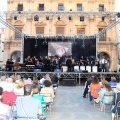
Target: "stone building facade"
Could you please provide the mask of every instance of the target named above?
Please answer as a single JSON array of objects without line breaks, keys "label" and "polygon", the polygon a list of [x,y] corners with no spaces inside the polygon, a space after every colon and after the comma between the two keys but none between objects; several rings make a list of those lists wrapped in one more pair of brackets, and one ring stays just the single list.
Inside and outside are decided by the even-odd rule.
[{"label": "stone building facade", "polygon": [[[115,21],[116,16],[114,12],[115,5],[114,0],[73,0],[21,0],[8,0],[7,4],[8,8],[7,12],[6,13],[7,17],[6,20],[16,28],[23,32],[23,33],[31,35],[38,35],[38,34],[46,36],[59,35],[66,35],[71,36],[78,35],[89,36],[93,36],[106,27],[111,23]],[[118,56],[117,46],[116,31],[116,26],[115,26],[105,32],[100,36],[97,39],[97,47],[96,54],[99,59],[101,59],[104,54],[106,58],[108,60],[108,64],[107,65],[110,69],[115,70],[117,70]],[[4,58],[5,62],[8,58],[12,58],[11,57],[15,59],[15,61],[19,61],[22,54],[21,52],[23,48],[20,35],[16,33],[9,28],[6,28],[6,32],[5,37],[6,43],[4,46]],[[18,56],[17,58],[15,57]]]}]

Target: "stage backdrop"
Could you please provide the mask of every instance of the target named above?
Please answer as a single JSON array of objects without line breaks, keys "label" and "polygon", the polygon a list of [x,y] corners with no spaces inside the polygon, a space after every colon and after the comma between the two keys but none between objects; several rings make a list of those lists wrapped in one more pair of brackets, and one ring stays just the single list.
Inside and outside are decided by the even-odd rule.
[{"label": "stage backdrop", "polygon": [[66,55],[72,55],[72,45],[71,44],[73,43],[69,42],[48,42],[48,56],[53,56],[57,55],[61,57],[61,56]]},{"label": "stage backdrop", "polygon": [[[51,38],[53,39],[49,38],[46,38],[47,44],[43,44],[45,40],[45,38],[41,38],[35,39],[37,38],[32,38],[29,36],[30,37],[25,37],[24,42],[24,58],[26,58],[29,54],[31,57],[36,56],[39,58],[39,56],[53,55],[57,55],[56,54],[60,56],[63,54],[72,55],[72,57],[79,60],[81,56],[88,57],[92,56],[96,57],[96,38],[83,39],[79,38],[69,39],[71,38],[64,38],[64,40],[60,38],[59,39]],[[36,44],[36,40],[37,42],[37,47]]]}]

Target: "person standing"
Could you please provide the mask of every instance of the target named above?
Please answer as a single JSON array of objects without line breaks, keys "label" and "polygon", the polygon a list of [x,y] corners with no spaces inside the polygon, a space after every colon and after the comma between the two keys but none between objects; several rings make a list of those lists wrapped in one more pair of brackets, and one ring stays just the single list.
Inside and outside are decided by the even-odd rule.
[{"label": "person standing", "polygon": [[69,56],[66,62],[66,64],[68,68],[68,72],[71,72],[71,66],[72,62],[70,58]]},{"label": "person standing", "polygon": [[105,66],[107,62],[107,59],[106,61],[105,57],[104,55],[101,61],[102,67],[101,65],[102,69],[102,72],[105,72],[106,70],[106,66]]}]

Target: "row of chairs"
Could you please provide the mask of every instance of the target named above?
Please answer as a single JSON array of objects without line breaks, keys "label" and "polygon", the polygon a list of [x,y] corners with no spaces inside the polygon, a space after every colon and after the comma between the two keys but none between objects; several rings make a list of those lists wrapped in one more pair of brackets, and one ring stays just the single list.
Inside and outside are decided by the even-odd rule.
[{"label": "row of chairs", "polygon": [[[103,103],[103,110],[105,114],[106,110],[106,106],[108,106],[109,104],[110,108],[111,108],[113,103],[114,102],[108,103],[104,103],[103,101],[102,105]],[[110,94],[106,93],[105,92],[103,99],[106,97],[109,99],[109,98],[114,97],[114,93],[108,93]],[[94,93],[98,92],[97,93],[101,90],[96,90],[98,89],[94,90],[93,94],[94,96]],[[90,95],[90,92],[88,92],[87,97],[88,99]],[[96,105],[96,103],[93,99],[94,108]],[[110,110],[111,110],[111,109],[110,109]]]},{"label": "row of chairs", "polygon": [[[53,102],[52,101],[52,95],[49,93],[45,93],[43,94],[39,94],[43,96],[45,101],[40,101],[42,102],[49,101],[45,103],[47,104],[42,105],[43,108],[44,106],[45,112],[51,111],[50,112],[51,115],[52,106]],[[18,101],[13,101],[13,104],[12,105],[10,104],[11,102],[7,100],[5,101],[4,102],[10,106],[14,119],[15,120],[16,119],[21,117],[16,116],[16,102]],[[20,99],[24,96],[22,94],[18,94],[20,95],[17,95],[18,99]],[[3,119],[7,116],[3,115],[5,116],[1,115],[0,115],[0,120],[5,120]],[[45,120],[45,116],[41,116],[40,117],[44,119],[42,120]]]},{"label": "row of chairs", "polygon": [[[118,109],[120,109],[120,100],[117,104],[115,115],[116,120],[119,120],[120,116],[120,114],[118,114]],[[111,108],[112,108],[113,102],[109,103],[104,103],[103,101],[102,105],[103,103],[103,110],[105,115],[106,110],[106,106],[108,106],[109,104],[110,108],[110,109],[109,109],[111,113]],[[105,92],[103,99],[106,97],[109,99],[111,99],[111,97],[114,97],[115,92],[114,94],[115,89],[113,89],[113,93],[108,93],[110,94],[106,93]],[[95,92],[99,92],[101,90],[96,90],[98,89],[94,90],[94,91],[93,95]],[[94,102],[94,108],[96,105],[95,100]],[[88,93],[87,95],[88,99],[90,97],[88,97],[90,93]]]}]

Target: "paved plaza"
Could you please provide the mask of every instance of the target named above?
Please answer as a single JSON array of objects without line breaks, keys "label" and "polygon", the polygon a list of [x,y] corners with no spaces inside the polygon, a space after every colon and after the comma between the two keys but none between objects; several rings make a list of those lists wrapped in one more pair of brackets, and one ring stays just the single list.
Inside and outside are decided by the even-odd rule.
[{"label": "paved plaza", "polygon": [[97,111],[99,107],[97,104],[94,108],[94,104],[91,104],[88,98],[84,98],[82,97],[84,86],[66,86],[59,86],[57,90],[56,91],[56,97],[52,106],[52,110],[51,115],[48,111],[47,116],[47,120],[111,120],[111,114],[110,110],[106,110],[106,113]]}]

